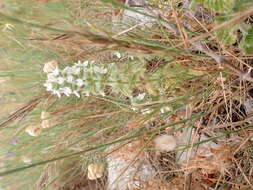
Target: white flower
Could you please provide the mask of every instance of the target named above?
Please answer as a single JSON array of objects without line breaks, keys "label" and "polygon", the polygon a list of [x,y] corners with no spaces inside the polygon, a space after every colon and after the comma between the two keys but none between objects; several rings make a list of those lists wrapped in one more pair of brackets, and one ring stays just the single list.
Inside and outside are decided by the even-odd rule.
[{"label": "white flower", "polygon": [[84,67],[87,67],[89,65],[89,61],[84,61],[83,64]]},{"label": "white flower", "polygon": [[96,72],[95,69],[94,65],[90,65],[90,67],[86,67],[84,68],[84,72],[91,73],[95,73]]},{"label": "white flower", "polygon": [[57,68],[55,69],[50,73],[54,76],[58,76],[60,72],[61,71]]},{"label": "white flower", "polygon": [[48,80],[46,81],[51,82],[57,82],[57,75],[56,75],[53,73],[49,73],[47,76]]},{"label": "white flower", "polygon": [[144,93],[139,94],[136,98],[138,100],[143,100],[146,94]]},{"label": "white flower", "polygon": [[81,70],[79,67],[73,67],[73,71],[72,71],[74,75],[79,75]]},{"label": "white flower", "polygon": [[169,106],[165,106],[165,107],[160,108],[160,112],[163,113],[165,113],[171,111],[171,108]]},{"label": "white flower", "polygon": [[107,69],[105,68],[100,67],[96,66],[93,67],[95,68],[93,68],[95,72],[103,74],[107,73]]},{"label": "white flower", "polygon": [[52,90],[52,93],[57,95],[59,99],[61,96],[61,92],[60,94],[59,90]]},{"label": "white flower", "polygon": [[76,85],[79,87],[83,86],[85,84],[83,80],[84,79],[77,79],[76,81]]},{"label": "white flower", "polygon": [[121,53],[116,51],[112,54],[114,55],[119,59],[123,56],[120,54]]},{"label": "white flower", "polygon": [[105,164],[103,163],[93,163],[89,165],[88,166],[88,177],[90,180],[94,180],[102,177],[105,169]]},{"label": "white flower", "polygon": [[[102,75],[108,72],[107,68],[103,66],[96,65],[94,61],[86,61],[82,62],[79,60],[71,66],[67,66],[62,70],[57,68],[51,72],[47,76],[47,80],[44,85],[46,87],[47,91],[51,91],[51,93],[56,95],[60,98],[63,94],[69,97],[72,93],[79,98],[81,97],[81,94],[85,94],[87,97],[91,93],[95,95],[100,95],[105,96],[104,89],[105,85],[110,85],[105,82],[101,81],[106,77],[110,77],[108,76]],[[127,76],[125,80],[128,80]],[[119,72],[114,72],[117,73]],[[47,122],[42,122],[45,123]]]},{"label": "white flower", "polygon": [[30,126],[26,128],[25,131],[26,132],[30,135],[33,136],[38,136],[41,132],[42,131],[40,127],[38,126]]},{"label": "white flower", "polygon": [[74,77],[72,75],[68,75],[66,81],[67,82],[69,83],[73,83],[74,81]]},{"label": "white flower", "polygon": [[70,67],[68,66],[63,69],[62,73],[65,74],[66,73],[68,75],[72,75],[72,74],[76,75],[80,74],[80,68],[74,65],[75,66]]},{"label": "white flower", "polygon": [[47,82],[43,84],[46,88],[47,91],[52,91],[53,90],[53,86],[52,83]]},{"label": "white flower", "polygon": [[72,91],[70,87],[65,87],[58,89],[64,94],[67,96],[71,95],[72,93]]},{"label": "white flower", "polygon": [[153,112],[153,110],[149,108],[144,108],[146,109],[142,109],[141,112],[144,116],[144,114],[149,114]]},{"label": "white flower", "polygon": [[58,63],[54,60],[49,62],[48,62],[44,64],[43,71],[46,73],[50,73],[54,71],[54,70],[58,68]]},{"label": "white flower", "polygon": [[67,65],[62,71],[63,74],[67,73],[68,74],[70,69],[69,65],[68,67]]},{"label": "white flower", "polygon": [[75,66],[82,67],[87,67],[89,65],[89,61],[87,61],[81,62],[79,59],[77,63],[75,63]]},{"label": "white flower", "polygon": [[96,66],[94,66],[93,69],[95,72],[100,72],[100,67]]},{"label": "white flower", "polygon": [[57,80],[58,85],[59,84],[63,84],[65,80],[66,79],[62,77],[58,77]]},{"label": "white flower", "polygon": [[177,142],[174,136],[164,134],[164,135],[159,136],[154,139],[155,147],[156,148],[159,150],[164,151],[170,151],[174,150],[177,146]]},{"label": "white flower", "polygon": [[67,74],[70,75],[74,73],[75,72],[73,67],[69,67],[67,71]]},{"label": "white flower", "polygon": [[100,68],[100,72],[101,74],[105,74],[109,71],[105,68]]},{"label": "white flower", "polygon": [[79,98],[80,98],[80,94],[76,91],[73,91],[73,95],[74,94]]},{"label": "white flower", "polygon": [[84,66],[84,62],[83,64],[79,59],[77,63],[75,63],[75,66],[83,67]]}]

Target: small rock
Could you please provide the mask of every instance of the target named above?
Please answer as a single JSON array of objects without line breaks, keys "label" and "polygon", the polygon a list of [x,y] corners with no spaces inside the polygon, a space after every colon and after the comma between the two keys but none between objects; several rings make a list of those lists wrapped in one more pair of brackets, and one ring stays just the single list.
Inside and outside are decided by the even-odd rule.
[{"label": "small rock", "polygon": [[166,135],[163,135],[159,136],[154,139],[155,147],[157,149],[161,151],[170,151],[175,150],[177,146],[177,142],[174,136],[168,135],[164,134]]}]

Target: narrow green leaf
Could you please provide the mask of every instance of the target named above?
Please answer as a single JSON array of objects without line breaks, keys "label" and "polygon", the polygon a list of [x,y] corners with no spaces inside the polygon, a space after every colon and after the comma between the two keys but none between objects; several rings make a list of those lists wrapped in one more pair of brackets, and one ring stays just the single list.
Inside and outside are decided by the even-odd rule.
[{"label": "narrow green leaf", "polygon": [[248,31],[246,35],[243,38],[240,44],[240,46],[239,46],[241,50],[247,54],[252,54],[253,52],[253,25]]},{"label": "narrow green leaf", "polygon": [[195,0],[195,2],[203,4],[204,7],[209,8],[215,11],[222,13],[230,11],[234,8],[235,2],[235,0]]}]

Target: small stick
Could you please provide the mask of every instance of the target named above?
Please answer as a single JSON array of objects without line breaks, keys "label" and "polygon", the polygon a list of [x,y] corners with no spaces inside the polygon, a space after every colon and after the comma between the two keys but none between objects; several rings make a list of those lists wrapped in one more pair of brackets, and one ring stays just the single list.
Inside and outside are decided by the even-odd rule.
[{"label": "small stick", "polygon": [[248,178],[243,171],[241,167],[234,158],[233,159],[235,162],[238,168],[241,172],[245,180],[249,185],[253,190],[253,185],[251,183]]},{"label": "small stick", "polygon": [[253,82],[253,79],[250,74],[252,69],[251,67],[248,71],[249,72],[244,72],[230,63],[224,56],[219,55],[212,51],[206,48],[202,43],[198,42],[196,42],[190,41],[190,45],[191,44],[198,50],[206,54],[212,58],[218,63],[221,65],[225,65],[226,66],[230,69],[234,71],[241,79],[241,80],[246,81]]},{"label": "small stick", "polygon": [[138,27],[139,26],[140,26],[144,25],[148,23],[148,21],[144,22],[143,22],[135,25],[125,30],[124,30],[113,36],[111,37],[114,38],[115,38],[119,36],[132,30]]}]

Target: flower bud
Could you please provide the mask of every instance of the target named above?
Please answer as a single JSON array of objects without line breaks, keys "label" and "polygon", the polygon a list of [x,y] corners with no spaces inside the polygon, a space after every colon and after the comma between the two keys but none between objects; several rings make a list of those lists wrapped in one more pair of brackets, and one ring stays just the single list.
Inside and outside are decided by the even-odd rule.
[{"label": "flower bud", "polygon": [[29,135],[33,136],[37,136],[41,133],[42,129],[38,126],[29,126],[25,129],[25,133],[26,131]]},{"label": "flower bud", "polygon": [[54,60],[49,62],[48,62],[44,64],[43,70],[45,73],[49,73],[54,71],[54,70],[58,68],[58,65],[56,61]]},{"label": "flower bud", "polygon": [[88,177],[90,180],[94,180],[102,177],[105,169],[105,164],[103,163],[93,163],[89,165],[88,168]]},{"label": "flower bud", "polygon": [[32,163],[32,159],[28,157],[24,156],[22,156],[21,159],[23,162],[28,164]]},{"label": "flower bud", "polygon": [[43,120],[48,118],[49,116],[50,118],[50,113],[45,111],[42,111],[41,114],[41,119]]},{"label": "flower bud", "polygon": [[51,123],[50,120],[47,119],[50,117],[50,113],[45,111],[42,111],[41,113],[41,117],[42,121],[41,126],[43,128],[50,128],[51,127]]},{"label": "flower bud", "polygon": [[50,122],[49,120],[43,120],[41,124],[41,126],[43,129],[48,128],[50,128],[51,127]]}]

